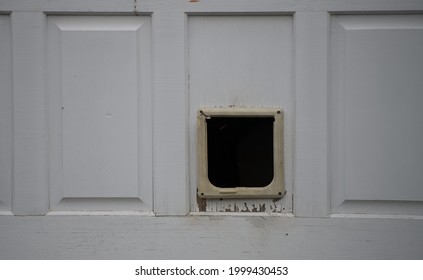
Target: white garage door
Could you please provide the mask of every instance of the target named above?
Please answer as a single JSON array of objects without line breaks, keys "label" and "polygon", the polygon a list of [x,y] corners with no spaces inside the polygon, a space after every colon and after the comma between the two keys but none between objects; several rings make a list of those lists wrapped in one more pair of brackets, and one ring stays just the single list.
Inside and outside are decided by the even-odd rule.
[{"label": "white garage door", "polygon": [[[383,258],[423,258],[423,14],[423,2],[419,1],[276,1],[192,1],[186,0],[104,1],[27,0],[0,1],[0,259],[55,258],[186,258]],[[201,107],[246,108],[278,107],[284,111],[283,163],[286,195],[282,198],[198,198],[197,110]]]}]

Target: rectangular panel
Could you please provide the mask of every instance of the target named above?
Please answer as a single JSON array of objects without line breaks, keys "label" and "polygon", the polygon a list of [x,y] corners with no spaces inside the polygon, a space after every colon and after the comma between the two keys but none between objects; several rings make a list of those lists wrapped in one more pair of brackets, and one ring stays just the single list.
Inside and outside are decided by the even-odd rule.
[{"label": "rectangular panel", "polygon": [[[331,119],[331,154],[333,211],[337,212],[348,206],[348,211],[358,211],[360,204],[357,203],[357,209],[351,208],[351,202],[373,201],[380,206],[378,211],[385,212],[386,200],[394,203],[423,202],[423,78],[423,15],[370,15],[352,16],[334,16],[332,24],[332,52],[333,62],[332,66]],[[407,214],[411,207],[391,207],[393,214],[402,214],[402,208]],[[422,208],[414,207],[415,211],[419,212]]]},{"label": "rectangular panel", "polygon": [[[57,146],[53,147],[53,160],[59,164],[53,175],[51,208],[82,210],[86,209],[105,210],[130,210],[151,209],[151,172],[143,173],[148,161],[151,157],[151,142],[147,139],[152,131],[148,131],[150,118],[143,110],[152,110],[145,106],[151,103],[150,89],[142,83],[150,84],[146,71],[150,71],[150,26],[149,17],[108,17],[86,16],[82,17],[64,16],[53,16],[49,18],[50,53],[50,87],[51,112],[56,119],[51,119],[53,137]],[[133,204],[132,199],[138,200],[139,205]]]},{"label": "rectangular panel", "polygon": [[132,197],[137,195],[138,189],[137,100],[137,68],[136,61],[133,57],[137,51],[137,33],[125,30],[114,32],[110,30],[87,30],[87,26],[95,29],[92,25],[76,22],[82,26],[73,26],[68,21],[69,25],[64,24],[68,30],[62,30],[61,41],[62,53],[63,143],[64,197]]},{"label": "rectangular panel", "polygon": [[4,15],[0,15],[0,97],[0,211],[11,211],[12,169],[12,105],[11,82],[11,40],[9,16]]},{"label": "rectangular panel", "polygon": [[293,202],[295,217],[327,217],[330,212],[330,198],[328,184],[328,137],[327,133],[328,123],[327,109],[328,91],[328,54],[329,39],[328,24],[330,23],[328,13],[324,11],[297,11],[295,15],[295,24],[294,28],[295,40],[295,145],[295,156]]},{"label": "rectangular panel", "polygon": [[227,199],[223,201],[212,199],[205,201],[198,201],[194,205],[193,210],[217,212],[221,211],[238,212],[291,212],[292,184],[292,115],[293,111],[292,74],[292,17],[288,15],[246,15],[208,16],[190,16],[188,20],[190,114],[191,177],[193,201],[196,201],[196,190],[198,186],[197,140],[195,136],[196,121],[196,112],[201,107],[281,107],[285,114],[284,129],[285,135],[289,135],[284,142],[286,194],[284,198],[278,201],[270,199],[245,199],[239,200]]},{"label": "rectangular panel", "polygon": [[[154,145],[154,214],[159,215],[187,215],[189,211],[188,157],[187,149],[188,145],[187,134],[187,86],[186,79],[187,75],[186,68],[186,14],[182,11],[175,11],[171,8],[165,12],[155,11],[152,17],[154,56],[154,112],[153,123],[154,129],[153,133]],[[173,6],[174,2],[168,6]]]},{"label": "rectangular panel", "polygon": [[[273,263],[266,260],[278,262],[278,266],[293,262],[277,260],[316,260],[333,260],[400,260],[404,259],[403,263],[412,263],[412,259],[419,260],[413,264],[420,269],[413,277],[404,277],[404,279],[419,279],[423,254],[423,220],[399,219],[291,218],[276,216],[231,216],[226,213],[221,215],[174,217],[113,216],[102,217],[84,216],[39,217],[12,219],[8,217],[0,217],[1,238],[0,247],[0,259],[9,260],[19,259],[62,260],[137,260],[142,259],[163,260],[163,268],[169,263],[169,259],[182,260],[192,259],[207,260],[235,260],[226,263],[256,266],[255,260],[265,260],[265,266]],[[132,277],[128,274],[140,266],[134,262],[118,272],[128,277],[105,277],[111,279],[224,279],[226,277],[195,277],[159,277],[149,276]],[[289,265],[289,277],[268,275],[268,277],[239,276],[232,279],[302,279],[291,275],[298,275],[297,266]],[[26,279],[39,278],[44,271],[36,263],[37,269],[30,270],[26,265],[24,272],[32,275]],[[66,279],[104,279],[104,277],[88,277],[84,273],[81,277],[62,277]],[[392,277],[373,277],[380,279],[397,279],[396,273],[404,273],[395,267]],[[381,270],[388,272],[387,262],[376,261]],[[74,265],[64,272],[68,276],[73,273]],[[105,261],[100,264],[111,265],[113,261]],[[57,270],[56,261],[49,261],[56,266],[52,270]],[[338,279],[335,274],[327,279]],[[380,273],[378,267],[372,274]],[[113,270],[105,267],[102,272]],[[46,279],[56,279],[49,275]],[[225,269],[225,275],[231,272]],[[214,267],[209,262],[207,267]],[[363,272],[357,270],[356,275]],[[14,276],[6,279],[16,279]],[[195,267],[202,267],[196,263]]]},{"label": "rectangular panel", "polygon": [[45,44],[45,27],[46,15],[41,12],[13,12],[10,16],[11,21],[12,47],[12,67],[13,114],[12,118],[13,124],[13,178],[12,203],[13,213],[17,215],[38,215],[47,213],[49,205],[48,156],[47,126],[46,121],[47,112],[45,78],[45,55],[46,51]]}]

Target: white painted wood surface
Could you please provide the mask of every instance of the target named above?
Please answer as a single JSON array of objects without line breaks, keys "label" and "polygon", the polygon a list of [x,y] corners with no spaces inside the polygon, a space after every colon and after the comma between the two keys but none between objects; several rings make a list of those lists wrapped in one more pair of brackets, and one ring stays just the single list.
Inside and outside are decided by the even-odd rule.
[{"label": "white painted wood surface", "polygon": [[[423,202],[423,91],[423,15],[339,15],[332,18],[332,83],[330,111],[331,115],[331,163],[330,168],[332,175],[332,207],[334,212],[347,210],[337,208],[345,202],[351,207],[356,201],[377,202],[385,202],[387,208],[393,203],[411,204],[408,202]],[[403,214],[423,214],[423,205],[420,205],[410,213],[399,211]],[[364,209],[358,205],[354,211],[363,213]],[[392,213],[400,213],[392,206]]]},{"label": "white painted wood surface", "polygon": [[46,17],[43,13],[21,12],[15,12],[10,15],[11,19],[12,46],[13,92],[13,177],[12,206],[14,215],[37,215],[47,213],[49,208],[48,183],[48,175],[49,171],[47,157],[48,150],[47,145],[47,127],[46,122],[47,118],[45,86],[45,42],[45,25]]},{"label": "white painted wood surface", "polygon": [[[392,1],[380,0],[337,1],[327,0],[268,0],[202,0],[195,2],[184,0],[36,0],[1,0],[0,5],[0,179],[0,258],[82,258],[86,259],[117,258],[310,258],[423,259],[422,138],[421,123],[422,23],[423,2],[419,0]],[[280,201],[256,200],[215,201],[199,207],[195,196],[196,180],[195,111],[200,106],[279,106],[285,109],[285,167],[287,196]],[[99,146],[95,158],[103,156],[101,149],[111,154],[121,150],[115,161],[127,170],[116,170],[117,176],[91,176],[96,173],[77,165],[78,159],[90,156],[71,152],[77,147],[68,137],[75,132],[94,138],[108,133],[105,119],[92,122],[108,99],[101,93],[109,93],[114,107],[124,115],[111,127],[116,132],[114,145]],[[80,176],[68,180],[68,198],[58,203],[58,176],[62,169],[75,170]],[[85,28],[93,22],[96,30],[87,35],[80,31],[61,32],[52,25],[52,19],[69,22],[77,18],[72,24]],[[85,110],[87,122],[80,120],[83,114],[69,115],[62,104],[65,99],[80,114],[88,104],[97,110]],[[105,178],[122,181],[120,189],[102,188]],[[127,29],[133,19],[147,28],[134,38],[135,31]],[[134,71],[113,73],[110,65],[126,65]],[[86,79],[72,85],[71,70]],[[268,213],[250,213],[258,216],[234,216],[234,212],[261,211]],[[77,57],[84,52],[97,61],[92,64]],[[61,167],[59,158],[64,155],[76,157]],[[96,70],[110,78],[103,80],[95,76]],[[117,99],[117,87],[123,91],[118,94],[130,99]],[[83,141],[82,147],[94,146],[94,142]],[[85,179],[90,184],[86,189],[80,183]],[[122,142],[116,134],[128,135]],[[362,163],[371,153],[378,153]],[[135,180],[140,187],[136,195]],[[111,44],[99,44],[103,39]]]},{"label": "white painted wood surface", "polygon": [[[229,107],[233,106],[244,107],[281,107],[284,111],[284,148],[285,184],[286,196],[281,199],[245,199],[241,200],[227,199],[207,199],[194,204],[192,211],[229,212],[247,212],[251,211],[274,212],[292,212],[293,128],[292,49],[293,42],[292,27],[293,19],[291,15],[207,16],[188,16],[188,23],[189,105],[190,103],[189,128],[196,128],[197,110],[201,107]],[[192,201],[196,201],[196,189],[198,181],[197,146],[197,133],[195,129],[190,129],[190,147],[191,193]]]},{"label": "white painted wood surface", "polygon": [[50,210],[135,210],[152,211],[152,175],[151,161],[152,157],[151,124],[151,32],[150,17],[120,16],[48,16],[49,56],[49,72],[50,136],[50,157],[52,169],[50,173]]},{"label": "white painted wood surface", "polygon": [[186,14],[179,12],[159,12],[152,15],[153,35],[153,57],[154,61],[153,74],[154,97],[153,102],[153,142],[154,208],[154,212],[159,215],[186,215],[189,211],[189,192],[187,138],[187,96],[185,44]]},{"label": "white painted wood surface", "polygon": [[11,48],[10,17],[7,15],[0,15],[0,42],[0,211],[11,211],[12,187],[12,89]]},{"label": "white painted wood surface", "polygon": [[423,259],[423,220],[397,219],[317,218],[308,218],[225,216],[152,217],[110,216],[76,216],[12,217],[2,216],[0,220],[0,258],[17,259],[27,258],[32,259],[250,259]]},{"label": "white painted wood surface", "polygon": [[295,14],[295,90],[295,118],[296,122],[294,172],[294,212],[297,216],[320,217],[329,215],[330,211],[328,182],[327,175],[327,99],[328,88],[327,84],[328,76],[327,72],[328,66],[328,26],[330,18],[327,12],[304,11]]}]

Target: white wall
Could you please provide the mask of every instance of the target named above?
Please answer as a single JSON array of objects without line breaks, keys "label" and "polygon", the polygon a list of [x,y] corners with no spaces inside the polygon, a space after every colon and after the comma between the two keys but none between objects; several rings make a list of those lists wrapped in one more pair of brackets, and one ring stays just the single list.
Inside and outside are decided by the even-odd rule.
[{"label": "white wall", "polygon": [[[414,0],[392,2],[380,0],[366,1],[205,1],[191,2],[183,0],[107,1],[23,1],[0,2],[0,179],[0,258],[377,258],[422,258],[423,206],[423,83],[423,2]],[[284,156],[286,196],[282,200],[262,199],[197,200],[196,110],[201,106],[278,106],[284,109]]]}]

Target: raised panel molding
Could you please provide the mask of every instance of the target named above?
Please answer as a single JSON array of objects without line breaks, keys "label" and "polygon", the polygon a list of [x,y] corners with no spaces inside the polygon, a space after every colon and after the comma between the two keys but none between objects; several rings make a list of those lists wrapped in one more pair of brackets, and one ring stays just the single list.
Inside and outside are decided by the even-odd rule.
[{"label": "raised panel molding", "polygon": [[48,16],[48,77],[50,144],[50,210],[96,210],[117,211],[121,210],[152,211],[152,175],[151,164],[152,160],[151,121],[151,31],[150,16]]},{"label": "raised panel molding", "polygon": [[423,214],[423,92],[423,15],[410,15],[332,15],[331,36],[331,89],[329,101],[330,138],[329,142],[330,152],[330,172],[332,213]]},{"label": "raised panel molding", "polygon": [[11,81],[11,45],[10,20],[8,15],[0,15],[0,98],[0,211],[11,211],[12,183],[12,104]]}]

